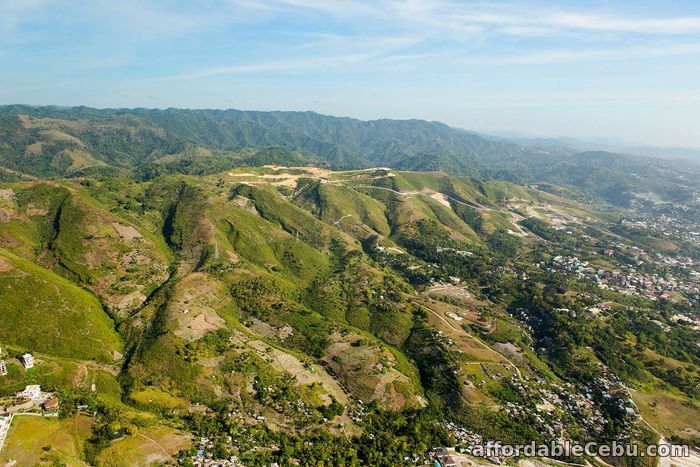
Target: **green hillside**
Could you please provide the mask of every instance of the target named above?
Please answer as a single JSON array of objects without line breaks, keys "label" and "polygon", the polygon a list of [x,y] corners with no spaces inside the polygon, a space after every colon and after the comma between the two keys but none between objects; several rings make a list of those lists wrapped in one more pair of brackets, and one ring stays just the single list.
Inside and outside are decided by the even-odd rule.
[{"label": "green hillside", "polygon": [[123,352],[121,339],[114,329],[114,323],[102,309],[98,300],[87,292],[61,277],[26,260],[20,258],[5,250],[0,248],[0,338],[4,344],[16,346],[23,349],[63,357],[111,362],[115,359],[114,351]]},{"label": "green hillside", "polygon": [[381,203],[367,195],[347,187],[335,184],[316,182],[309,182],[294,198],[294,202],[313,213],[323,221],[351,234],[357,238],[364,238],[368,235],[377,234],[386,236],[390,235],[390,227],[386,218],[386,207]]},{"label": "green hillside", "polygon": [[20,256],[35,261],[90,290],[102,300],[110,312],[116,316],[122,316],[140,305],[152,291],[168,277],[168,252],[164,242],[159,236],[138,225],[139,217],[123,218],[115,214],[86,192],[85,188],[76,184],[39,183],[30,185],[23,184],[13,185],[8,199],[0,200],[0,205],[8,218],[7,222],[0,224],[0,235],[4,240],[4,246]]}]

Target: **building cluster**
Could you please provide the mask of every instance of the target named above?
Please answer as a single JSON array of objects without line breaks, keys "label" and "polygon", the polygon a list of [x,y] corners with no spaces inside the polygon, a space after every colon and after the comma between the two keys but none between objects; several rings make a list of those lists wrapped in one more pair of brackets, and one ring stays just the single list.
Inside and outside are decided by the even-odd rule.
[{"label": "building cluster", "polygon": [[[483,446],[493,442],[486,439],[482,436],[456,424],[451,422],[445,422],[444,427],[451,435],[455,441],[455,447],[454,452],[445,448],[436,448],[432,453],[434,460],[439,464],[433,464],[443,467],[459,466],[462,463],[456,463],[459,461],[458,457],[458,453],[471,454],[476,446]],[[505,462],[505,458],[496,456],[492,456],[487,459],[495,464],[500,465]]]},{"label": "building cluster", "polygon": [[[529,394],[531,403],[520,403],[508,402],[503,407],[511,419],[527,421],[530,426],[536,426],[539,433],[549,441],[563,446],[571,440],[560,414],[572,415],[579,426],[587,433],[595,438],[605,434],[608,422],[600,410],[601,404],[614,408],[619,415],[615,421],[623,427],[617,441],[622,442],[627,441],[632,431],[632,426],[640,417],[638,409],[624,383],[601,363],[599,375],[583,386],[577,386],[571,383],[547,383],[542,377],[530,381],[534,386],[511,376],[510,383],[522,394]],[[458,462],[460,453],[471,455],[485,451],[477,447],[493,445],[494,441],[452,422],[447,422],[443,425],[455,441],[455,449],[437,448],[431,453],[435,466],[462,465]],[[508,462],[504,457],[488,457],[489,462],[500,465]]]},{"label": "building cluster", "polygon": [[49,392],[42,391],[40,385],[27,385],[25,389],[16,393],[14,398],[4,398],[2,402],[6,405],[0,406],[0,452],[2,449],[11,424],[14,417],[20,415],[51,416],[58,416],[59,401],[56,395]]},{"label": "building cluster", "polygon": [[367,411],[366,407],[362,402],[362,401],[358,399],[355,404],[348,407],[347,412],[348,415],[352,421],[358,424],[363,422],[367,415]]},{"label": "building cluster", "polygon": [[[19,358],[20,362],[25,369],[30,369],[34,367],[34,356],[30,353],[26,353]],[[0,359],[0,376],[7,376],[8,370],[7,364],[4,359]],[[0,357],[2,353],[0,349]]]},{"label": "building cluster", "polygon": [[683,324],[691,326],[695,331],[700,331],[700,316],[691,316],[684,314],[676,314],[670,317],[672,322],[679,324]]},{"label": "building cluster", "polygon": [[3,407],[3,413],[19,413],[29,411],[36,411],[40,408],[43,415],[57,415],[58,411],[59,403],[58,397],[52,393],[43,391],[40,385],[27,385],[22,391],[18,391],[15,395],[17,402],[15,405]]},{"label": "building cluster", "polygon": [[[180,464],[185,460],[190,460],[195,467],[234,467],[243,465],[236,454],[221,459],[221,454],[218,450],[223,443],[230,451],[245,450],[251,450],[255,452],[263,448],[257,445],[251,427],[255,425],[264,423],[266,419],[263,415],[251,411],[245,412],[233,408],[226,416],[238,427],[238,436],[235,438],[229,435],[222,438],[213,438],[206,436],[195,438],[194,443],[196,450],[191,454],[180,458]],[[270,467],[278,465],[273,462]]]},{"label": "building cluster", "polygon": [[[659,236],[675,239],[697,244],[700,243],[700,228],[691,215],[692,207],[684,205],[676,205],[668,203],[660,205],[655,205],[650,208],[647,206],[642,208],[638,207],[634,208],[634,219],[623,219],[621,224],[634,228],[648,230]],[[697,198],[694,202],[696,211],[700,202]]]},{"label": "building cluster", "polygon": [[[233,455],[226,459],[215,459],[214,455],[215,451],[214,441],[207,437],[201,437],[198,444],[198,448],[195,454],[190,457],[191,460],[194,467],[233,467],[242,466],[237,457],[238,456]],[[229,441],[231,442],[231,438],[229,435]]]},{"label": "building cluster", "polygon": [[[689,274],[690,281],[682,281],[670,274],[663,275],[656,273],[647,273],[639,271],[634,267],[627,265],[620,265],[618,269],[610,270],[592,267],[588,261],[582,261],[576,256],[565,256],[559,255],[554,257],[549,261],[538,263],[538,267],[545,270],[556,272],[565,272],[578,278],[592,280],[600,289],[613,290],[623,294],[645,298],[651,300],[669,300],[673,292],[677,291],[689,298],[700,293],[700,274],[692,270]],[[678,260],[662,257],[662,261],[673,261],[678,264]]]},{"label": "building cluster", "polygon": [[434,467],[455,467],[459,466],[457,459],[455,457],[454,453],[450,452],[447,448],[436,448],[432,454],[434,459],[433,464]]}]

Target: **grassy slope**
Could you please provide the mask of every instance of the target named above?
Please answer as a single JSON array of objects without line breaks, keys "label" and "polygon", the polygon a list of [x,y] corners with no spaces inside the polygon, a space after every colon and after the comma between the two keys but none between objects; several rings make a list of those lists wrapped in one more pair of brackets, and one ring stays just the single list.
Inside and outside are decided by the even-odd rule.
[{"label": "grassy slope", "polygon": [[[286,278],[306,283],[314,277],[317,272],[327,269],[328,258],[315,248],[277,225],[271,221],[229,202],[224,203],[214,203],[210,216],[217,221],[215,234],[220,256],[225,256],[230,250],[242,260],[259,270],[272,268]],[[325,244],[326,240],[319,236],[317,241],[321,244]]]},{"label": "grassy slope", "polygon": [[138,433],[115,441],[106,449],[100,453],[98,460],[100,465],[112,467],[147,466],[162,462],[172,462],[181,449],[186,449],[192,444],[189,436],[169,427],[149,427]]},{"label": "grassy slope", "polygon": [[253,200],[258,211],[262,217],[271,222],[279,224],[281,228],[290,234],[322,252],[327,252],[332,241],[336,241],[359,248],[359,243],[346,234],[317,219],[307,211],[288,201],[272,188],[267,186],[241,185],[235,186],[233,191],[237,194]]},{"label": "grassy slope", "polygon": [[111,354],[113,350],[122,351],[122,344],[111,320],[102,309],[99,303],[92,295],[61,277],[26,260],[20,258],[5,250],[0,250],[0,260],[5,265],[0,273],[0,309],[0,337],[5,342],[53,355],[83,359],[112,360]]},{"label": "grassy slope", "polygon": [[330,184],[315,183],[294,198],[295,203],[316,214],[318,218],[347,232],[360,239],[372,234],[380,234],[386,236],[390,235],[390,227],[385,216],[386,207],[380,202],[370,197],[348,187]]}]

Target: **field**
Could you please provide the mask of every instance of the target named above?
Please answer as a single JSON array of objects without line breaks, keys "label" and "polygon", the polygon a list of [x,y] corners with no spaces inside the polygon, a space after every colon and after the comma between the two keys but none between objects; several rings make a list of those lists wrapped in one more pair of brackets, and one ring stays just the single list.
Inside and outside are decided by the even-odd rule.
[{"label": "field", "polygon": [[631,391],[631,395],[637,404],[641,414],[645,420],[663,435],[668,436],[675,433],[687,437],[700,437],[700,405],[696,402],[681,396],[662,391],[650,392]]},{"label": "field", "polygon": [[10,430],[0,457],[0,464],[4,465],[13,461],[15,466],[56,465],[78,466],[87,465],[80,458],[80,453],[84,442],[90,436],[92,423],[89,418],[79,415],[71,419],[61,420],[54,418],[31,416],[14,416]]},{"label": "field", "polygon": [[142,405],[170,409],[186,407],[186,402],[171,395],[170,394],[155,388],[147,388],[140,391],[134,392],[130,394],[131,399]]},{"label": "field", "polygon": [[478,320],[478,316],[474,311],[440,302],[423,300],[420,302],[415,302],[423,306],[426,311],[430,309],[428,319],[430,324],[450,338],[453,339],[466,360],[478,362],[494,362],[509,365],[508,361],[500,354],[481,342],[462,328],[461,323],[480,324]]},{"label": "field", "polygon": [[145,466],[174,460],[174,456],[181,450],[189,447],[191,443],[191,438],[170,427],[150,427],[133,435],[115,441],[107,448],[101,452],[98,461],[101,466],[110,467],[118,467]]}]

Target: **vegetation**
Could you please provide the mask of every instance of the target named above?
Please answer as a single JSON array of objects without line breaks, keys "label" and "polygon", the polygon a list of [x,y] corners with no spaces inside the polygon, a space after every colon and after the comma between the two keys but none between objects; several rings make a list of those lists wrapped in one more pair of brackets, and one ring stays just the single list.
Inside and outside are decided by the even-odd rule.
[{"label": "vegetation", "polygon": [[[700,378],[697,332],[676,316],[696,313],[690,300],[654,301],[599,288],[579,275],[554,272],[547,266],[554,257],[577,254],[602,268],[621,265],[641,267],[631,255],[635,232],[594,233],[610,227],[605,217],[557,195],[504,182],[380,169],[334,172],[321,168],[266,167],[235,168],[204,177],[169,173],[145,180],[105,176],[6,183],[0,203],[0,336],[9,370],[1,393],[8,396],[26,384],[40,384],[61,397],[61,417],[52,428],[67,431],[68,420],[89,420],[68,452],[55,440],[44,461],[66,462],[73,458],[96,464],[137,463],[148,458],[186,464],[201,450],[218,460],[235,455],[249,466],[297,461],[303,465],[395,465],[423,461],[432,448],[464,442],[457,438],[466,430],[492,440],[520,443],[558,439],[605,442],[623,438],[643,444],[656,441],[628,411],[630,395],[638,400],[643,416],[669,436],[698,429],[694,415],[669,424],[663,414],[680,406],[700,415],[695,399]],[[167,142],[190,117],[187,112],[137,112],[137,118],[85,109],[76,118],[90,123],[75,135],[104,162],[129,172],[139,150],[150,165],[178,166],[169,151],[185,151],[193,158],[232,151],[236,141],[204,130],[199,137],[219,146],[205,154],[192,147],[205,141]],[[38,110],[16,130],[27,138],[57,124],[68,133],[69,116],[62,110]],[[238,157],[251,163],[287,161],[289,155],[281,149],[252,152],[237,147]],[[631,248],[602,257],[610,237],[626,239]],[[26,372],[15,358],[26,351],[36,352],[37,366]],[[105,120],[129,127],[108,142]],[[334,163],[350,163],[352,151],[337,151]],[[250,116],[220,114],[238,124]],[[148,438],[165,447],[156,453]],[[311,127],[321,117],[307,114]],[[590,312],[605,303],[606,312]]]}]

